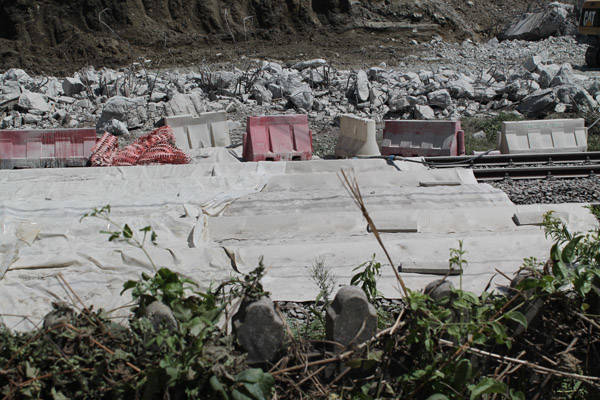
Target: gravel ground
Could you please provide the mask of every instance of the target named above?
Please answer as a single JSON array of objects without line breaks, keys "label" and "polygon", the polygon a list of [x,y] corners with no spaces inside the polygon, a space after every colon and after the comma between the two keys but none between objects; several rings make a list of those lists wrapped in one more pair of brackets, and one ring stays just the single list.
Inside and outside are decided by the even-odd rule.
[{"label": "gravel ground", "polygon": [[[277,302],[277,304],[289,323],[297,328],[308,325],[315,321],[315,316],[311,308],[315,308],[315,302]],[[403,302],[398,299],[390,299],[380,298],[375,300],[374,306],[379,310],[391,315],[396,314],[404,307]],[[319,309],[323,306],[321,302],[316,309]]]},{"label": "gravel ground", "polygon": [[543,179],[513,180],[509,179],[501,181],[495,181],[489,183],[491,185],[506,192],[510,199],[516,204],[538,204],[577,203],[600,202],[600,177],[595,176],[587,178],[567,179],[549,178]]}]

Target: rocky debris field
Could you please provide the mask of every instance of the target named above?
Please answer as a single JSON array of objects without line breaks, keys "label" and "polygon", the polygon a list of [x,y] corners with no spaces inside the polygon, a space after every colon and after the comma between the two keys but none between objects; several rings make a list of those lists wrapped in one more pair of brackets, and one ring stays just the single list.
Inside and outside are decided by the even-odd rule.
[{"label": "rocky debris field", "polygon": [[[240,145],[247,116],[264,114],[307,113],[313,134],[315,154],[322,157],[332,155],[337,140],[340,114],[349,113],[377,120],[380,133],[383,119],[453,119],[492,118],[510,113],[512,118],[538,119],[553,116],[596,116],[600,97],[600,74],[583,66],[586,47],[571,34],[574,29],[573,6],[553,3],[535,12],[520,14],[505,26],[499,37],[480,41],[438,35],[434,29],[427,35],[402,35],[400,40],[393,29],[376,29],[370,46],[359,40],[351,54],[358,55],[351,64],[334,52],[332,58],[306,58],[299,61],[283,61],[277,57],[255,57],[243,55],[229,62],[226,56],[217,62],[196,62],[185,68],[161,68],[161,58],[142,57],[120,69],[85,67],[68,76],[33,75],[14,67],[0,75],[0,129],[96,127],[98,135],[106,131],[119,136],[123,145],[150,131],[163,116],[223,110],[228,112],[233,143]],[[579,181],[510,182],[497,183],[516,203],[578,201],[597,201],[596,179],[590,179],[589,189],[567,190]],[[312,11],[321,25],[330,17],[337,21],[331,26],[343,26],[343,15],[363,16],[357,20],[384,23],[382,7],[363,5],[345,10],[339,3],[334,7],[337,11],[324,19],[318,8]],[[451,25],[469,15],[459,5],[438,5],[428,10],[430,18],[439,7],[452,7],[464,13],[451,13]],[[465,124],[467,139],[477,141],[477,132],[470,132],[471,124]],[[416,13],[416,20],[432,22],[408,6],[402,11]],[[503,9],[494,3],[488,6],[499,15]],[[343,39],[343,31],[331,41]],[[544,38],[537,41],[520,40]]]},{"label": "rocky debris field", "polygon": [[393,67],[382,64],[365,68],[337,69],[334,60],[314,59],[291,64],[246,58],[236,67],[222,68],[205,64],[186,69],[155,70],[151,60],[141,60],[121,70],[85,68],[68,77],[31,76],[21,69],[11,69],[0,75],[0,128],[97,127],[99,134],[105,130],[130,140],[150,130],[162,116],[224,110],[230,114],[233,142],[239,143],[245,127],[245,118],[250,115],[289,113],[308,113],[317,155],[331,154],[337,138],[338,115],[351,113],[381,121],[387,118],[441,119],[496,115],[501,112],[519,113],[530,119],[541,118],[553,113],[586,113],[596,109],[600,98],[600,81],[596,73],[582,68],[585,46],[577,43],[572,36],[552,37],[539,42],[491,40],[485,43],[476,43],[469,40],[454,45],[437,38],[425,43],[415,43],[420,49],[420,56],[409,56]]}]

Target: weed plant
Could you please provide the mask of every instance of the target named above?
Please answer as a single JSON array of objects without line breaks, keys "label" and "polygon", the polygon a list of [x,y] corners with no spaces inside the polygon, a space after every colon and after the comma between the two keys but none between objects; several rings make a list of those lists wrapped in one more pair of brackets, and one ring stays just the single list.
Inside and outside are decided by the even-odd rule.
[{"label": "weed plant", "polygon": [[[332,352],[330,346],[314,345],[315,340],[325,341],[321,330],[313,330],[313,337],[305,337],[306,331],[291,339],[287,353],[273,364],[250,366],[227,326],[238,304],[268,295],[260,284],[266,270],[262,264],[249,274],[238,274],[202,292],[196,283],[163,266],[156,266],[156,272],[125,283],[122,291],[130,293],[136,303],[128,327],[113,323],[108,312],[88,307],[79,312],[67,312],[57,305],[58,321],[32,332],[20,333],[0,328],[0,394],[7,399],[79,399],[96,398],[187,399],[374,399],[585,399],[600,398],[600,317],[600,230],[583,233],[570,232],[565,223],[550,213],[545,216],[544,230],[553,243],[547,262],[525,259],[521,273],[525,278],[505,293],[485,290],[480,296],[462,289],[462,285],[438,301],[421,292],[408,289],[402,305],[389,313],[386,322],[371,340]],[[110,207],[94,210],[86,216],[109,220],[108,240],[122,240],[143,250],[157,241],[151,227],[136,229],[126,224],[117,224],[110,216]],[[334,278],[321,260],[314,264],[312,273],[321,294],[316,298],[313,322],[320,321],[333,295]],[[377,300],[381,265],[374,258],[356,268],[352,282],[363,289],[370,300]],[[170,308],[178,324],[154,326],[144,315],[144,308],[158,300]],[[458,247],[450,251],[449,266],[462,272],[467,264],[467,250],[460,241]]]}]

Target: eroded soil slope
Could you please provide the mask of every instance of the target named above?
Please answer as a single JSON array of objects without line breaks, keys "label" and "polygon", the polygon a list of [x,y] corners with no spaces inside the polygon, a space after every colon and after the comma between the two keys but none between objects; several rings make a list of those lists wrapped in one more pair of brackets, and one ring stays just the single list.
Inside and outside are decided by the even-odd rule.
[{"label": "eroded soil slope", "polygon": [[492,0],[483,1],[444,0],[384,0],[143,0],[0,0],[0,71],[12,67],[20,67],[34,73],[66,74],[90,64],[97,66],[120,66],[131,62],[140,56],[151,58],[162,66],[191,65],[204,61],[225,62],[239,60],[240,56],[273,58],[283,60],[291,60],[315,56],[336,59],[341,65],[395,59],[410,50],[406,45],[412,38],[422,42],[437,34],[447,39],[479,38],[493,36],[508,20],[543,2]]}]

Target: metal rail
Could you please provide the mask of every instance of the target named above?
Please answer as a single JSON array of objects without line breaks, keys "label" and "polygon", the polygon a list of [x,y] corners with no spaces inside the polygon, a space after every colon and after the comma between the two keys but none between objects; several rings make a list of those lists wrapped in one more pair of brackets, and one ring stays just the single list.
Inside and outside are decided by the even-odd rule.
[{"label": "metal rail", "polygon": [[549,166],[533,167],[518,167],[496,168],[490,168],[472,169],[477,180],[481,181],[500,180],[508,178],[515,179],[533,179],[553,177],[560,178],[576,178],[593,176],[600,173],[600,164],[592,164],[588,165]]},{"label": "metal rail", "polygon": [[424,157],[426,164],[433,168],[440,168],[461,167],[472,168],[476,178],[481,181],[500,180],[508,178],[515,179],[531,179],[552,177],[563,178],[573,178],[593,176],[600,173],[600,152],[580,152],[576,153],[550,153],[528,154],[511,154],[475,156],[431,157]]},{"label": "metal rail", "polygon": [[594,152],[553,153],[508,154],[473,156],[453,156],[431,157],[424,157],[425,162],[431,166],[438,168],[462,166],[473,167],[471,166],[515,165],[545,163],[549,164],[564,163],[600,163],[600,151]]}]

